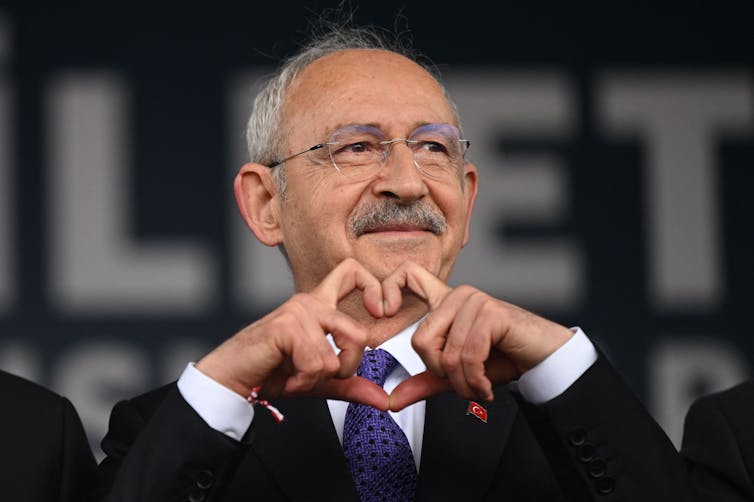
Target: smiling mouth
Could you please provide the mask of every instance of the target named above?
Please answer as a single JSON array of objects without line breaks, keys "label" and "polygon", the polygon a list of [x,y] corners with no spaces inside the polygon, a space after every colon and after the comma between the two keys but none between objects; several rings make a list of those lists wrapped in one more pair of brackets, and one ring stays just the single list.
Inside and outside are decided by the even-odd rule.
[{"label": "smiling mouth", "polygon": [[414,225],[406,224],[385,224],[387,225],[382,225],[372,228],[364,230],[364,234],[378,233],[397,232],[409,233],[410,232],[429,232],[430,230],[426,228]]}]

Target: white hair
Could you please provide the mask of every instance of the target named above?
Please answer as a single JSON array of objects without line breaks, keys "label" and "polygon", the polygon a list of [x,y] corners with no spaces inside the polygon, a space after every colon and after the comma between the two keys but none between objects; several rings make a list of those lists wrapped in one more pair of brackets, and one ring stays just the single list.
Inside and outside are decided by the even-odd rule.
[{"label": "white hair", "polygon": [[[353,27],[334,22],[325,22],[319,33],[315,33],[312,39],[295,54],[284,61],[277,71],[268,78],[254,99],[252,111],[247,124],[246,133],[249,161],[268,166],[283,157],[282,149],[285,145],[285,132],[282,125],[285,95],[288,87],[303,69],[318,59],[337,52],[355,49],[372,49],[390,51],[408,58],[417,63],[435,78],[445,94],[447,101],[457,120],[459,119],[456,107],[450,98],[447,91],[440,81],[438,70],[423,57],[416,53],[401,36],[371,27]],[[273,176],[281,196],[285,197],[286,180],[284,164],[274,168]]]}]

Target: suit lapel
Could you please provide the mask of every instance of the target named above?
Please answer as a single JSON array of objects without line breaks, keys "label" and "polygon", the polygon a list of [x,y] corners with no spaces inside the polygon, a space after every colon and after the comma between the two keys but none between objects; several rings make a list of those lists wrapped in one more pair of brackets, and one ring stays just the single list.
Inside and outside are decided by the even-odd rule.
[{"label": "suit lapel", "polygon": [[329,500],[358,501],[358,496],[339,441],[325,399],[292,399],[276,401],[276,405],[286,417],[282,423],[276,423],[263,408],[258,407],[254,421],[256,429],[252,449],[281,488],[291,500]]},{"label": "suit lapel", "polygon": [[466,413],[469,402],[454,394],[444,394],[427,400],[426,415],[417,496],[417,500],[480,500],[487,491],[497,468],[517,411],[517,406],[509,391],[504,388],[495,388],[496,400],[491,403],[484,403],[487,413],[487,424],[474,415]]},{"label": "suit lapel", "polygon": [[[427,402],[421,461],[417,491],[417,500],[468,500],[481,499],[488,490],[508,439],[517,410],[516,402],[506,388],[495,388],[496,401],[484,404],[487,411],[487,424],[466,412],[469,402],[451,393],[431,398]],[[254,420],[255,436],[251,449],[290,500],[327,500],[358,501],[358,497],[330,416],[326,401],[319,399],[293,399],[276,401],[276,405],[286,417],[280,425],[262,408],[257,408],[257,415]]]}]

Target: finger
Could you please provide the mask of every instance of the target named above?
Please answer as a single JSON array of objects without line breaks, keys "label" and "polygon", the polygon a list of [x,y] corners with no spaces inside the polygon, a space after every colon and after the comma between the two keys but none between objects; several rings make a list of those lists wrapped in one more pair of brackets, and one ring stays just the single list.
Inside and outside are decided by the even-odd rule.
[{"label": "finger", "polygon": [[348,316],[337,311],[332,311],[329,317],[323,324],[332,336],[333,340],[340,351],[337,357],[339,361],[339,366],[335,374],[336,377],[341,378],[352,376],[356,371],[361,361],[364,349],[368,339],[368,333],[366,329]]},{"label": "finger", "polygon": [[[301,310],[298,315],[304,333],[311,341],[313,347],[320,351],[328,371],[340,377],[347,377],[353,375],[360,362],[362,353],[368,338],[368,332],[365,328],[349,316],[316,299],[311,295],[300,294],[294,296],[297,309]],[[331,334],[336,345],[340,350],[340,354],[336,356],[335,352],[324,336],[328,333]]]},{"label": "finger", "polygon": [[[288,392],[297,391],[306,391],[312,388],[321,380],[328,377],[337,370],[338,363],[332,350],[328,345],[321,327],[307,313],[297,316],[299,328],[295,333],[287,335],[281,342],[281,351],[289,356],[292,366],[292,372],[285,383],[284,390]],[[295,306],[294,311],[304,307]]]},{"label": "finger", "polygon": [[376,318],[382,317],[384,313],[382,286],[378,280],[355,259],[350,258],[345,260],[332,270],[312,292],[312,296],[335,308],[339,302],[355,289],[361,290],[363,294],[363,303],[368,312]]},{"label": "finger", "polygon": [[412,262],[408,261],[402,264],[389,276],[382,283],[383,292],[386,302],[386,315],[394,315],[401,308],[402,289],[407,289],[426,302],[430,310],[434,310],[442,301],[451,289],[448,285],[426,269]]},{"label": "finger", "polygon": [[388,411],[389,399],[383,388],[364,378],[356,376],[352,376],[344,379],[331,379],[320,382],[313,388],[305,391],[301,390],[285,390],[281,394],[285,397],[312,397],[345,401],[368,405],[383,411]]},{"label": "finger", "polygon": [[488,375],[485,363],[488,359],[490,354],[490,349],[489,338],[486,333],[476,333],[472,331],[466,342],[461,359],[464,381],[468,389],[468,393],[469,398],[474,398],[490,401],[494,400],[493,385]]},{"label": "finger", "polygon": [[400,266],[389,276],[382,283],[386,306],[385,315],[393,315],[400,309],[402,300],[402,290],[407,289],[428,304],[430,315],[419,327],[412,337],[412,345],[426,363],[427,367],[438,375],[445,376],[440,360],[442,350],[444,346],[446,333],[452,322],[453,312],[435,317],[433,310],[438,308],[451,290],[449,286],[421,266],[411,262],[405,262]]},{"label": "finger", "polygon": [[271,373],[261,386],[260,393],[261,398],[265,399],[278,397],[283,394],[286,381],[293,372],[293,367],[290,360],[286,359]]},{"label": "finger", "polygon": [[389,397],[389,410],[398,412],[410,405],[438,394],[453,390],[451,383],[448,379],[439,377],[430,371],[426,371],[409,378],[400,383],[393,391]]},{"label": "finger", "polygon": [[[439,377],[429,370],[406,379],[397,386],[390,395],[389,405],[391,411],[397,412],[415,403],[446,392],[454,391],[453,387],[448,379]],[[516,378],[517,374],[515,369],[502,354],[493,354],[487,364],[487,372],[496,383],[507,383]]]},{"label": "finger", "polygon": [[412,346],[423,361],[428,369],[440,377],[446,376],[442,363],[442,356],[447,332],[450,328],[452,322],[452,318],[440,319],[435,319],[431,315],[418,326],[411,339]]},{"label": "finger", "polygon": [[317,389],[318,397],[330,399],[335,399],[363,404],[373,407],[382,411],[387,411],[389,408],[389,398],[382,387],[364,378],[353,376],[352,377],[343,379],[332,379],[324,383],[320,389]]},{"label": "finger", "polygon": [[446,371],[443,361],[443,354],[446,348],[446,339],[455,321],[457,313],[468,297],[476,290],[467,286],[460,286],[447,294],[442,301],[427,317],[418,328],[412,338],[412,345],[425,363],[427,367],[439,376],[446,376]]},{"label": "finger", "polygon": [[488,378],[494,385],[511,383],[510,382],[520,378],[520,373],[507,356],[497,351],[491,351],[489,358],[485,363],[485,373]]},{"label": "finger", "polygon": [[[358,367],[368,339],[368,333],[366,329],[349,316],[339,311],[317,302],[316,313],[316,323],[313,319],[308,325],[308,332],[317,342],[328,370],[333,370],[327,375],[343,378],[353,375]],[[330,333],[336,346],[341,350],[337,355],[325,337],[325,333]]]},{"label": "finger", "polygon": [[[487,338],[488,349],[489,343],[488,333],[475,332],[472,328],[484,302],[485,295],[477,290],[466,287],[456,288],[443,304],[440,310],[450,310],[455,311],[455,316],[447,337],[441,360],[443,368],[454,389],[459,395],[471,399],[492,400],[491,386],[484,374],[484,363],[486,357],[479,348]],[[472,338],[477,343],[472,347],[468,345]]]}]

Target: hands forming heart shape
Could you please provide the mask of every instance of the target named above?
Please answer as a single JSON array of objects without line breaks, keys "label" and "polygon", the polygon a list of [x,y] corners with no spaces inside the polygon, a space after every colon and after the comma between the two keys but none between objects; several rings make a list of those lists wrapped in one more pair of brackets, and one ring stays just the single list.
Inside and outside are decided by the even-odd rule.
[{"label": "hands forming heart shape", "polygon": [[[453,391],[468,399],[492,401],[492,384],[511,381],[546,358],[573,335],[569,329],[490,296],[470,286],[452,288],[421,266],[407,261],[381,282],[355,260],[348,259],[338,265],[311,293],[297,293],[271,313],[237,333],[197,363],[197,368],[225,386],[245,397],[254,386],[262,386],[264,397],[318,397],[363,403],[381,410],[399,411],[409,405],[442,392]],[[388,396],[380,386],[355,375],[368,339],[368,330],[351,317],[337,309],[338,303],[355,290],[361,290],[365,309],[375,318],[392,317],[400,311],[403,301],[403,291],[409,291],[426,303],[429,313],[413,335],[412,344],[427,366],[427,371],[406,379]],[[336,355],[324,336],[330,333],[341,352]]]}]

